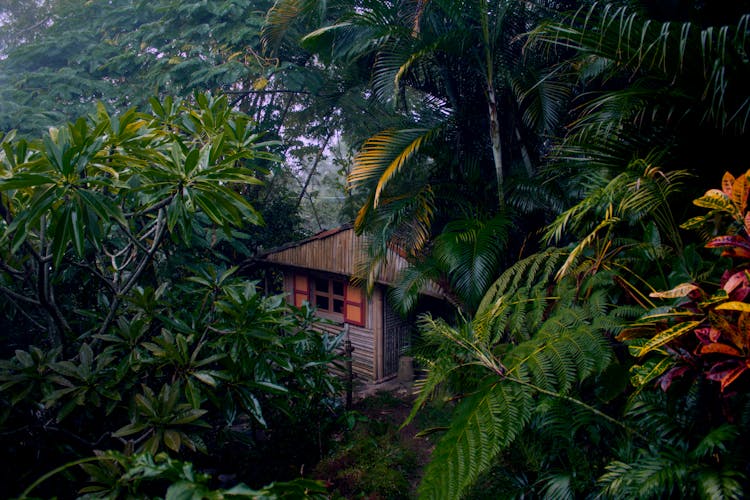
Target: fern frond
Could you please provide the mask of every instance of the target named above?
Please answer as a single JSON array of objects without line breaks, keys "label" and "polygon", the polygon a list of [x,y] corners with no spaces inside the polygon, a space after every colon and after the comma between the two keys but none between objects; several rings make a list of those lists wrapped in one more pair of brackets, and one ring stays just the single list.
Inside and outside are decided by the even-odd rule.
[{"label": "fern frond", "polygon": [[574,329],[567,329],[562,332],[539,334],[529,341],[520,344],[505,355],[504,361],[510,375],[518,375],[529,380],[536,386],[542,389],[563,394],[569,391],[573,383],[582,381],[593,374],[603,371],[614,358],[608,341],[601,332],[585,326]]},{"label": "fern frond", "polygon": [[465,489],[475,481],[481,472],[488,468],[501,448],[507,447],[525,427],[529,419],[533,401],[529,392],[520,387],[493,380],[478,389],[476,393],[463,400],[455,412],[450,429],[437,445],[430,463],[427,467],[419,490],[421,498],[457,499]]},{"label": "fern frond", "polygon": [[431,360],[421,359],[420,361],[426,365],[427,377],[421,385],[417,393],[417,397],[413,404],[412,410],[405,420],[401,425],[402,428],[408,425],[414,418],[418,412],[430,398],[432,398],[437,388],[447,380],[451,372],[455,367],[447,358],[440,358],[436,360]]},{"label": "fern frond", "polygon": [[[477,317],[494,308],[497,301],[505,297],[512,297],[521,289],[528,290],[547,287],[554,273],[559,265],[568,254],[565,250],[551,248],[519,261],[503,272],[500,276],[489,288],[478,307]],[[528,297],[531,293],[526,293],[522,295]],[[508,298],[504,299],[507,303]]]}]

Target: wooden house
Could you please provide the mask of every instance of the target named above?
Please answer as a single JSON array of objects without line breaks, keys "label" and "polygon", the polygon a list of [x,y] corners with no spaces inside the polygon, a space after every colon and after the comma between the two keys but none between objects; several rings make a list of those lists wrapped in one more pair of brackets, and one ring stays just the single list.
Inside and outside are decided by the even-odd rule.
[{"label": "wooden house", "polygon": [[[289,303],[300,307],[305,301],[315,306],[319,316],[334,322],[321,327],[331,333],[339,333],[349,324],[349,337],[354,348],[352,356],[353,370],[359,379],[366,381],[380,381],[396,376],[399,366],[399,357],[410,343],[412,324],[395,312],[388,299],[387,288],[394,282],[398,272],[406,266],[406,260],[395,250],[390,251],[385,265],[381,266],[377,275],[373,292],[368,295],[362,287],[353,283],[352,279],[365,256],[362,238],[358,237],[350,225],[324,231],[304,240],[269,251],[259,257],[260,261],[274,266],[283,271],[283,288]],[[436,285],[430,285],[423,290],[424,295],[440,298],[442,294]]]}]

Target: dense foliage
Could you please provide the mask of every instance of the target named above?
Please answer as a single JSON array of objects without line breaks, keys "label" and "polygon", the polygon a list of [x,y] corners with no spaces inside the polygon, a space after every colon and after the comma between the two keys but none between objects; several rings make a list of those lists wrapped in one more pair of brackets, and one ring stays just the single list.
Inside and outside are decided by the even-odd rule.
[{"label": "dense foliage", "polygon": [[[434,400],[453,410],[449,427],[433,430],[439,440],[418,492],[425,498],[742,498],[750,488],[748,362],[750,232],[746,148],[750,115],[750,3],[648,1],[316,0],[139,1],[79,2],[40,0],[36,10],[11,1],[0,12],[7,29],[0,37],[1,216],[0,283],[5,359],[2,365],[3,440],[29,481],[46,471],[29,464],[33,451],[55,466],[79,458],[99,487],[136,491],[146,471],[158,471],[158,488],[172,483],[203,496],[232,494],[218,478],[210,480],[163,451],[204,466],[201,450],[257,489],[262,486],[244,465],[263,462],[288,479],[322,452],[327,416],[313,434],[302,424],[331,412],[333,384],[323,366],[332,359],[333,340],[310,334],[313,312],[286,307],[279,298],[262,297],[233,265],[256,250],[296,237],[300,213],[324,226],[318,191],[328,152],[338,147],[338,174],[347,176],[344,210],[370,242],[370,261],[360,277],[372,284],[390,249],[399,247],[410,263],[390,295],[404,312],[418,308],[420,289],[430,280],[444,290],[446,306],[422,317],[415,355],[426,372],[411,419]],[[269,486],[297,491],[317,486],[299,482]],[[198,88],[229,96],[189,95]],[[236,494],[262,495],[242,486]],[[277,453],[299,447],[300,456]],[[63,474],[81,474],[72,464]]]},{"label": "dense foliage", "polygon": [[[3,212],[2,263],[3,351],[11,357],[0,364],[4,484],[25,485],[54,465],[96,453],[98,465],[90,464],[83,468],[95,485],[85,487],[88,492],[122,491],[137,495],[140,482],[130,477],[141,460],[160,471],[156,477],[178,481],[166,472],[182,467],[157,454],[166,451],[200,463],[210,458],[211,467],[254,483],[294,478],[294,470],[273,469],[279,459],[315,463],[320,437],[333,414],[336,385],[328,371],[338,341],[315,332],[312,310],[288,308],[281,297],[262,297],[255,283],[237,275],[237,267],[227,267],[220,247],[263,221],[246,197],[272,157],[250,119],[229,109],[227,98],[195,94],[193,103],[153,99],[151,113],[130,112],[111,117],[101,106],[96,117],[78,120],[35,141],[15,140],[11,134],[3,139],[0,197]],[[295,441],[292,456],[281,450],[284,439]],[[107,449],[124,451],[126,455],[101,454]],[[234,494],[253,495],[239,488]],[[262,436],[273,431],[272,441]]]}]

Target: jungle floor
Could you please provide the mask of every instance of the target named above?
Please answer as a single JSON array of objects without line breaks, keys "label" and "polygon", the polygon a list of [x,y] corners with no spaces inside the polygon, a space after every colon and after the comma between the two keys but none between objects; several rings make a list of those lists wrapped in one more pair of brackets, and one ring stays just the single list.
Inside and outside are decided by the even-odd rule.
[{"label": "jungle floor", "polygon": [[395,379],[381,384],[372,384],[355,388],[352,411],[348,413],[348,430],[334,436],[335,445],[332,453],[317,466],[314,476],[328,482],[332,490],[342,498],[389,499],[408,499],[416,497],[416,490],[435,443],[428,437],[418,437],[420,431],[435,424],[435,420],[443,420],[443,416],[432,411],[422,412],[407,426],[400,428],[411,412],[415,398],[412,393],[411,384],[399,382]]}]

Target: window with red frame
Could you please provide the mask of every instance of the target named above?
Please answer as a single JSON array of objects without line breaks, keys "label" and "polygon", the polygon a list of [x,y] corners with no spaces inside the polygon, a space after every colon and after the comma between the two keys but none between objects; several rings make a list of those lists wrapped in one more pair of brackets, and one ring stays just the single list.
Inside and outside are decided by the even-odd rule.
[{"label": "window with red frame", "polygon": [[303,301],[307,301],[313,305],[319,310],[335,316],[340,316],[345,322],[359,326],[364,326],[366,317],[365,296],[361,288],[352,285],[341,279],[337,279],[318,277],[311,278],[305,275],[294,275],[294,297],[295,305],[300,306]]}]

